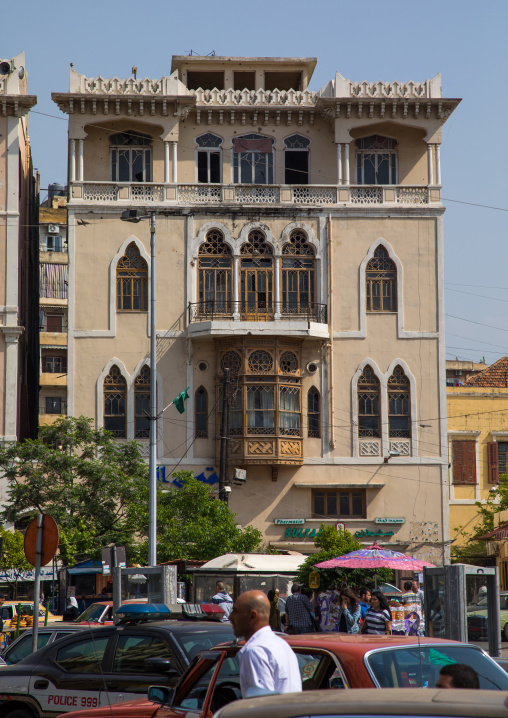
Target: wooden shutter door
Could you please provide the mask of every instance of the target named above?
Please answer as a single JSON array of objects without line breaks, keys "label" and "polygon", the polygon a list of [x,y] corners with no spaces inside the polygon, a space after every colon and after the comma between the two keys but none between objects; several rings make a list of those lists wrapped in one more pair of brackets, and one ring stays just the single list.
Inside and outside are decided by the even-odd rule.
[{"label": "wooden shutter door", "polygon": [[472,441],[452,441],[453,484],[476,484],[476,443],[473,439]]},{"label": "wooden shutter door", "polygon": [[498,446],[497,442],[487,442],[488,460],[488,482],[491,484],[499,484],[498,454]]}]

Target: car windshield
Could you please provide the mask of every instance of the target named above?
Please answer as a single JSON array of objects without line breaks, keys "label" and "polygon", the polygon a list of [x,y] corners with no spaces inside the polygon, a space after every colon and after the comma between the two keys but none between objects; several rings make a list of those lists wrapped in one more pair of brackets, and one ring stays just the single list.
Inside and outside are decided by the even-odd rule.
[{"label": "car windshield", "polygon": [[478,649],[464,644],[437,644],[431,646],[427,645],[406,647],[395,647],[387,649],[375,650],[366,655],[365,659],[377,682],[381,688],[388,687],[434,687],[442,666],[458,663],[469,665],[478,673],[480,681],[480,689],[508,690],[508,674]]},{"label": "car windshield", "polygon": [[[11,665],[17,663],[32,653],[32,633],[26,633],[18,642],[4,653],[3,657],[7,664]],[[51,636],[51,632],[40,632],[37,637],[37,649],[44,647],[48,642]]]},{"label": "car windshield", "polygon": [[231,625],[227,624],[218,624],[216,627],[186,632],[179,632],[175,637],[187,656],[189,662],[200,652],[204,650],[208,650],[222,643],[231,642],[234,638],[234,634]]},{"label": "car windshield", "polygon": [[107,607],[103,605],[99,604],[91,604],[76,620],[80,622],[95,622],[99,620]]}]

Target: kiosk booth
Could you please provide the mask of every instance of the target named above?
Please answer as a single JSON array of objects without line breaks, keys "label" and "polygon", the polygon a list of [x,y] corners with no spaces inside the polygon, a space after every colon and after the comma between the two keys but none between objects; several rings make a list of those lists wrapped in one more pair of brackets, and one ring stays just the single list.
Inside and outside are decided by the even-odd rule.
[{"label": "kiosk booth", "polygon": [[500,606],[498,572],[497,567],[481,567],[464,564],[452,564],[433,568],[423,567],[426,635],[465,642],[482,641],[488,642],[488,652],[493,657],[499,657],[501,632],[500,625]]}]

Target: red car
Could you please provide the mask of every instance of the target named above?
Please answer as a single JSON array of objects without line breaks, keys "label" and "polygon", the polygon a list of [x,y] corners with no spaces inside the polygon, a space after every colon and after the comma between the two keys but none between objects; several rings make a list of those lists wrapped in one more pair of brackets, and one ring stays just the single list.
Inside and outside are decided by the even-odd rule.
[{"label": "red car", "polygon": [[[310,635],[288,636],[288,640],[298,656],[304,690],[323,689],[404,687],[433,686],[442,666],[452,662],[465,663],[473,667],[479,675],[481,688],[508,691],[508,674],[478,647],[453,641],[428,638],[417,638],[401,636],[365,636],[324,633],[315,633]],[[166,718],[180,718],[191,713],[194,718],[205,717],[231,702],[240,698],[238,645],[228,645],[201,652],[183,675],[175,689],[164,686],[150,688],[149,695],[153,700],[144,699],[108,705],[91,710],[81,710],[66,714],[66,718]]]}]

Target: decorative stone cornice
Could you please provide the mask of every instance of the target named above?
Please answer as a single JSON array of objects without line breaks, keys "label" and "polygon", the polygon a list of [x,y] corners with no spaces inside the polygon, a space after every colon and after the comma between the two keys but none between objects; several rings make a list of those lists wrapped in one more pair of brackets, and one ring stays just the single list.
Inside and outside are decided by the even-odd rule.
[{"label": "decorative stone cornice", "polygon": [[16,343],[21,335],[24,331],[24,327],[20,326],[4,325],[0,325],[0,333],[4,335],[5,343]]},{"label": "decorative stone cornice", "polygon": [[3,116],[7,116],[24,117],[29,111],[33,107],[37,104],[37,97],[33,95],[2,95],[1,88],[0,86],[0,111]]}]

